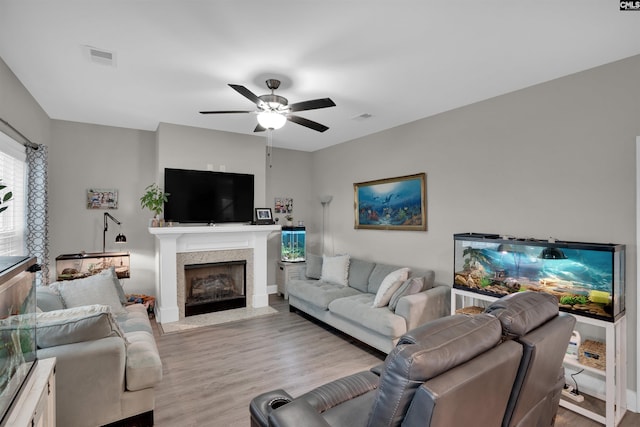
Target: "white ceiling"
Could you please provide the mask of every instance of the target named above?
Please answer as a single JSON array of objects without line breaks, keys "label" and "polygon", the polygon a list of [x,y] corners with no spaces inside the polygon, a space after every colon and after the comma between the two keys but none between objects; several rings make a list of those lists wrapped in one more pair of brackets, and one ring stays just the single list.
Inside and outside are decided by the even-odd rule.
[{"label": "white ceiling", "polygon": [[[199,115],[200,110],[251,110],[255,106],[226,84],[242,84],[258,95],[269,92],[263,81],[273,76],[284,81],[277,93],[288,98],[290,103],[329,96],[338,107],[297,114],[331,127],[322,134],[290,122],[274,134],[274,146],[312,151],[640,53],[640,12],[620,11],[616,0],[301,0],[0,0],[0,56],[51,118],[154,131],[163,122],[253,135],[256,119],[255,114]],[[115,67],[92,62],[83,47],[88,46],[115,52]],[[373,115],[367,119],[353,119],[365,113]]]}]

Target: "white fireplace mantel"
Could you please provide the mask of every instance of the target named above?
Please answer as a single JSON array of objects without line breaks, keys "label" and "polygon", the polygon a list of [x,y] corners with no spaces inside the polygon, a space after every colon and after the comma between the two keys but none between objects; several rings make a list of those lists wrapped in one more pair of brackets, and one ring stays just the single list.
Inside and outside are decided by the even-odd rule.
[{"label": "white fireplace mantel", "polygon": [[156,259],[157,263],[156,284],[156,316],[159,323],[167,323],[179,321],[179,312],[177,300],[177,253],[247,249],[253,249],[253,294],[248,296],[251,300],[252,307],[256,308],[268,306],[267,279],[267,239],[270,234],[281,230],[281,225],[218,225],[214,226],[190,226],[156,227],[149,228],[149,232],[156,236]]}]

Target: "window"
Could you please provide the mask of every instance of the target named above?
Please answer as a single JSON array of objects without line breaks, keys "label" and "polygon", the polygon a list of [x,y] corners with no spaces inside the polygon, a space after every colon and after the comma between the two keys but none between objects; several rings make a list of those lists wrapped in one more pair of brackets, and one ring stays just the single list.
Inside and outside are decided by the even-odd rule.
[{"label": "window", "polygon": [[9,190],[13,193],[13,197],[7,204],[8,208],[0,214],[0,256],[16,256],[25,255],[26,251],[25,238],[26,214],[26,156],[24,147],[0,131],[0,177],[7,188],[2,192],[2,196]]}]

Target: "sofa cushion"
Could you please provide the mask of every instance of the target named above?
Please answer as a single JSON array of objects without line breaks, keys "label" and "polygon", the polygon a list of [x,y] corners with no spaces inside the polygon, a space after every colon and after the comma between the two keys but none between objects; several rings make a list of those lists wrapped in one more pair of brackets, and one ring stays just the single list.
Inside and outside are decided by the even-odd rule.
[{"label": "sofa cushion", "polygon": [[86,341],[90,341],[112,336],[120,336],[124,338],[124,334],[113,317],[109,306],[96,304],[66,309],[43,312],[36,315],[36,341],[39,348],[45,348]]},{"label": "sofa cushion", "polygon": [[141,304],[134,304],[125,307],[124,311],[116,315],[116,320],[123,331],[128,343],[127,347],[126,370],[126,388],[130,391],[140,390],[151,387],[160,382],[162,378],[162,365],[155,342],[152,329],[145,306]]},{"label": "sofa cushion", "polygon": [[377,263],[375,266],[369,277],[368,284],[367,292],[375,295],[383,281],[387,276],[389,274],[401,268],[401,266],[397,266],[382,264]]},{"label": "sofa cushion", "polygon": [[323,256],[322,271],[320,280],[324,282],[345,286],[348,286],[349,259],[349,255],[340,255],[331,257]]},{"label": "sofa cushion", "polygon": [[375,297],[373,294],[363,293],[357,295],[336,299],[330,303],[328,307],[331,313],[341,317],[361,326],[383,335],[395,338],[400,336],[406,332],[406,320],[402,317],[390,311],[387,307],[373,308],[372,304]]},{"label": "sofa cushion", "polygon": [[362,292],[368,292],[368,283],[369,277],[375,266],[374,262],[362,260],[355,258],[351,258],[349,266],[348,280],[349,286],[350,286]]},{"label": "sofa cushion", "polygon": [[119,283],[115,281],[113,276],[110,270],[104,270],[103,272],[86,278],[52,283],[49,287],[60,294],[66,307],[69,308],[95,304],[102,304],[111,306],[113,312],[115,313],[124,311],[117,287],[121,287]]},{"label": "sofa cushion", "polygon": [[310,280],[293,280],[287,286],[288,294],[293,296],[322,309],[327,310],[329,303],[336,299],[350,296],[360,294],[359,290],[349,287],[320,281]]},{"label": "sofa cushion", "polygon": [[372,304],[374,308],[387,306],[393,294],[404,282],[407,278],[409,272],[409,268],[401,268],[390,273],[384,278],[377,292],[374,300]]},{"label": "sofa cushion", "polygon": [[133,304],[125,307],[125,311],[115,314],[114,316],[118,324],[126,337],[129,332],[146,332],[153,335],[153,331],[149,319],[149,315],[146,308],[143,304]]},{"label": "sofa cushion", "polygon": [[407,295],[411,295],[419,292],[423,290],[424,284],[424,277],[410,277],[394,292],[389,302],[389,310],[395,311],[398,302],[400,298]]},{"label": "sofa cushion", "polygon": [[65,307],[62,299],[59,293],[56,289],[51,288],[48,286],[37,286],[36,289],[36,293],[37,307],[44,312],[56,310],[63,310]]},{"label": "sofa cushion", "polygon": [[306,257],[306,266],[305,277],[312,279],[320,279],[322,272],[322,260],[323,260],[322,256],[308,253]]}]

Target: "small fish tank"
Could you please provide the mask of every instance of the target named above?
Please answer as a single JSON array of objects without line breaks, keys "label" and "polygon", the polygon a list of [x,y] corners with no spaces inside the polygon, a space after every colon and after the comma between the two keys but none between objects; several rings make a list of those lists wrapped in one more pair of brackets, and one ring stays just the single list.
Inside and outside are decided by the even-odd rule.
[{"label": "small fish tank", "polygon": [[304,262],[306,259],[306,230],[304,226],[283,226],[281,232],[281,261],[290,262]]},{"label": "small fish tank", "polygon": [[91,276],[97,274],[106,269],[114,267],[118,279],[125,279],[130,278],[130,254],[127,252],[112,252],[90,253],[81,252],[76,254],[64,254],[56,257],[56,272],[58,281],[79,279]]},{"label": "small fish tank", "polygon": [[625,245],[560,241],[552,239],[542,240],[527,238],[522,239],[492,234],[465,233],[454,235],[454,288],[497,297],[528,290],[549,293],[557,298],[560,310],[606,321],[616,321],[625,311]]}]

